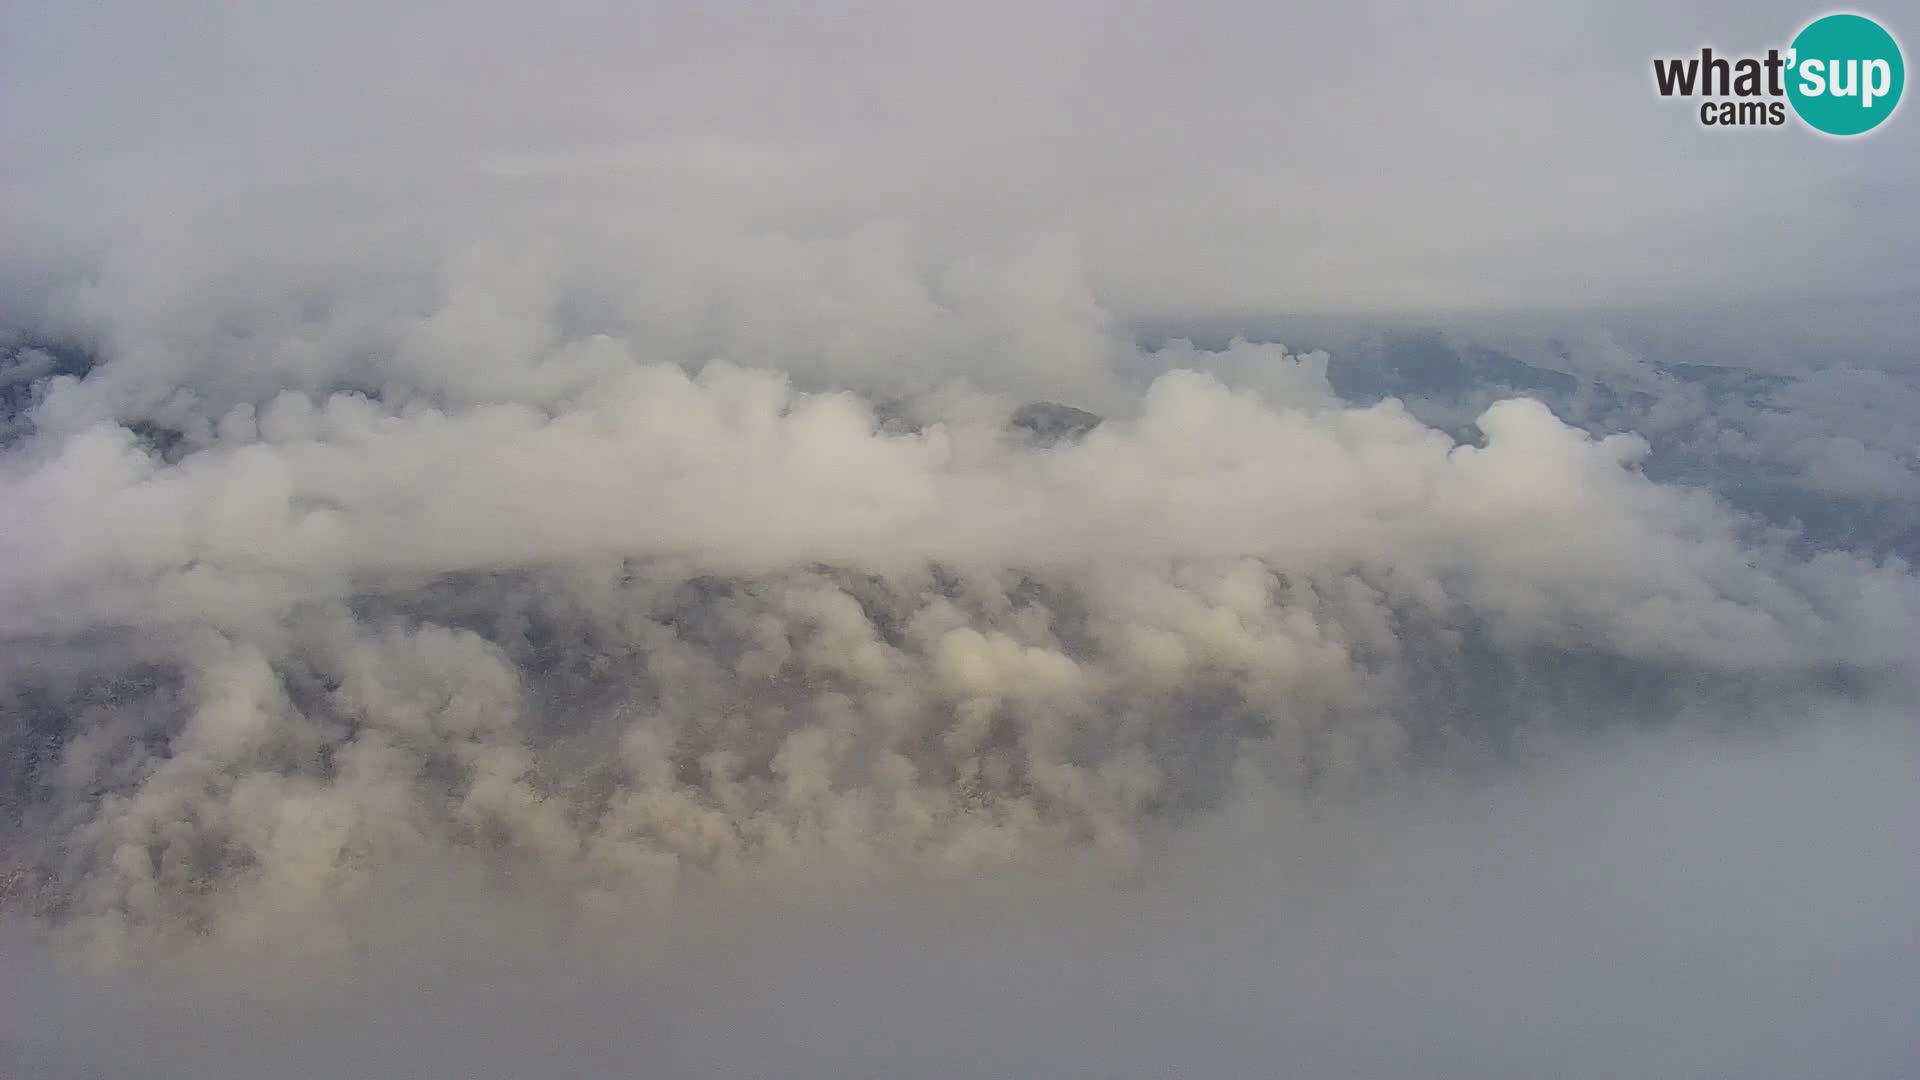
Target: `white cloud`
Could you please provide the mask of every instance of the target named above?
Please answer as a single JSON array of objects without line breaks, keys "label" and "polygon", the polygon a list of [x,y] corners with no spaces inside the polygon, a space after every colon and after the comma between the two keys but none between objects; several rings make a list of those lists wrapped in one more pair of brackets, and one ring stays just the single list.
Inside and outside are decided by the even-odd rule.
[{"label": "white cloud", "polygon": [[[1910,702],[1920,576],[1879,542],[1814,545],[1650,472],[1667,446],[1786,475],[1795,489],[1910,507],[1919,403],[1907,378],[1911,141],[1800,145],[1794,132],[1709,140],[1645,86],[1648,60],[1723,32],[1704,11],[1602,19],[1565,6],[1307,13],[1222,2],[1191,9],[1071,5],[699,12],[665,4],[387,9],[356,3],[293,12],[217,4],[163,19],[126,4],[28,12],[0,50],[0,229],[19,239],[0,254],[0,873],[55,939],[113,963],[189,938],[216,957],[344,923],[349,937],[404,927],[375,913],[392,875],[451,862],[519,872],[589,911],[848,880],[959,879],[1020,865],[1052,878],[1157,872],[1208,816],[1254,805],[1338,807],[1569,752],[1580,762],[1617,730],[1678,727],[1676,745]],[[1258,342],[1141,344],[1143,323],[1215,329],[1357,314],[1440,322],[1564,374],[1563,411],[1486,386],[1361,406],[1333,392],[1329,352]],[[1007,430],[1016,408],[1042,399],[1097,411],[1101,424],[1054,445]],[[1677,341],[1705,342],[1768,389],[1726,391],[1676,375]],[[1463,914],[1484,900],[1459,877],[1479,849],[1452,835],[1437,879]],[[1759,48],[1795,26],[1785,8],[1738,15]],[[1495,846],[1593,842],[1576,826]],[[1763,308],[1736,336],[1692,322]],[[496,890],[447,888],[485,907]]]}]

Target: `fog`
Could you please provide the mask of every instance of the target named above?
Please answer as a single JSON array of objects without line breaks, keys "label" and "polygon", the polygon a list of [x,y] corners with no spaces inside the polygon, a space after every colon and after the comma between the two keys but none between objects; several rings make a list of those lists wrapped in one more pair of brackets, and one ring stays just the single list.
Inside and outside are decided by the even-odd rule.
[{"label": "fog", "polygon": [[535,1075],[906,1077],[1248,1075],[1424,1077],[1908,1075],[1919,1051],[1910,1022],[1920,998],[1912,957],[1920,883],[1909,848],[1917,748],[1905,716],[1803,724],[1793,735],[1712,742],[1642,737],[1552,760],[1501,778],[1439,780],[1356,796],[1275,800],[1167,837],[1152,870],[1101,886],[1040,875],[989,875],[943,888],[816,886],[702,899],[670,916],[574,906],[507,872],[409,867],[370,903],[270,957],[174,956],[132,975],[88,976],[59,968],[14,925],[0,1041],[21,1075],[509,1077]]},{"label": "fog", "polygon": [[0,700],[0,1058],[35,1076],[1239,1076],[1900,1076],[1916,1072],[1915,649],[1920,640],[1920,385],[1914,367],[1916,145],[1909,122],[1843,146],[1788,129],[1705,135],[1645,85],[1652,54],[1783,41],[1804,14],[1779,4],[1599,16],[1555,4],[1312,14],[1240,4],[772,10],[576,3],[530,13],[494,5],[10,8],[0,66]]},{"label": "fog", "polygon": [[765,5],[577,0],[536,11],[498,2],[390,5],[351,0],[295,10],[213,0],[165,15],[122,0],[81,10],[13,3],[3,52],[6,222],[21,251],[96,252],[134,233],[159,250],[214,229],[285,232],[291,215],[356,221],[365,243],[529,214],[600,222],[639,214],[713,212],[793,235],[883,221],[907,224],[943,251],[969,252],[1051,231],[1084,250],[1098,290],[1128,317],[1180,318],[1663,308],[1671,315],[1738,301],[1852,335],[1862,328],[1835,307],[1874,303],[1883,334],[1917,284],[1909,259],[1920,143],[1905,123],[1846,146],[1809,143],[1803,130],[1762,129],[1712,138],[1684,103],[1654,98],[1649,59],[1698,49],[1759,50],[1782,45],[1816,12],[1789,2],[1612,5],[1481,3],[1423,8],[1369,2],[1325,10],[1221,0],[1186,5],[1043,3]]}]

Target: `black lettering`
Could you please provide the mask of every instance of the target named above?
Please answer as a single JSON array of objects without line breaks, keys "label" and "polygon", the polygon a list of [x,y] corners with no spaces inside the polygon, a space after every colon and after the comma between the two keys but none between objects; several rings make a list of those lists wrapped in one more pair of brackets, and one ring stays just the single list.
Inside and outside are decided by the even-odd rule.
[{"label": "black lettering", "polygon": [[1706,126],[1716,125],[1718,112],[1716,104],[1712,102],[1704,102],[1700,108],[1700,119],[1702,124]]},{"label": "black lettering", "polygon": [[[1701,66],[1703,70],[1701,93],[1705,95],[1729,95],[1731,87],[1731,70],[1727,59],[1714,57],[1710,47],[1702,50]],[[1718,89],[1715,89],[1714,72],[1719,74]]]},{"label": "black lettering", "polygon": [[1768,104],[1768,124],[1776,126],[1785,124],[1785,104],[1776,101]]},{"label": "black lettering", "polygon": [[1699,68],[1698,60],[1656,59],[1653,62],[1656,81],[1660,95],[1664,97],[1674,96],[1676,92],[1683,96],[1692,96]]},{"label": "black lettering", "polygon": [[1764,65],[1768,73],[1768,94],[1775,97],[1783,96],[1784,92],[1782,81],[1782,73],[1785,62],[1777,49],[1769,49]]},{"label": "black lettering", "polygon": [[1734,95],[1742,97],[1751,97],[1760,95],[1761,67],[1759,61],[1750,58],[1739,61],[1736,66],[1736,75],[1733,88]]}]

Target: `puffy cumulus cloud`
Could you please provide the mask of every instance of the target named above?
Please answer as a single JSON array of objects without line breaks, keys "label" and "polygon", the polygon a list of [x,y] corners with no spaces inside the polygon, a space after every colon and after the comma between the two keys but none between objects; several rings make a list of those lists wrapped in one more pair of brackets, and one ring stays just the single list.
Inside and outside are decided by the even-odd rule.
[{"label": "puffy cumulus cloud", "polygon": [[[1920,559],[1920,476],[1912,450],[1920,440],[1920,385],[1914,381],[1909,345],[1888,356],[1815,326],[1799,326],[1800,343],[1766,320],[1737,311],[1718,328],[1682,347],[1671,329],[1653,334],[1644,321],[1522,318],[1491,322],[1467,318],[1426,327],[1320,329],[1304,337],[1332,355],[1326,378],[1343,398],[1358,404],[1398,397],[1416,417],[1461,439],[1475,439],[1476,419],[1493,403],[1519,394],[1542,401],[1567,422],[1600,437],[1629,433],[1645,437],[1648,445],[1641,467],[1648,476],[1711,488],[1741,510],[1790,532],[1804,551],[1840,548]],[[1751,347],[1756,335],[1766,337],[1774,352]],[[1806,348],[1807,334],[1822,339],[1816,348]]]},{"label": "puffy cumulus cloud", "polygon": [[[1896,693],[1920,620],[1920,579],[1900,560],[1830,551],[1813,558],[1705,492],[1649,479],[1643,437],[1588,433],[1526,397],[1488,403],[1467,442],[1423,422],[1396,400],[1349,405],[1329,385],[1327,356],[1250,343],[1142,348],[1096,301],[1062,242],[947,260],[875,231],[802,239],[734,233],[734,246],[675,272],[692,245],[637,253],[565,234],[390,263],[383,251],[285,272],[244,246],[183,292],[112,270],[51,306],[100,359],[90,368],[43,348],[17,357],[20,412],[0,465],[0,589],[9,852],[19,897],[108,957],[186,928],[234,941],[266,940],[305,915],[353,904],[383,870],[452,849],[497,852],[584,898],[668,897],[689,884],[933,874],[1049,859],[1124,868],[1156,830],[1268,787],[1339,788],[1430,763],[1523,755],[1568,733],[1627,722],[1768,722],[1837,694]],[[1009,415],[1040,394],[1099,408],[1103,422],[1055,441],[1009,428]]]}]

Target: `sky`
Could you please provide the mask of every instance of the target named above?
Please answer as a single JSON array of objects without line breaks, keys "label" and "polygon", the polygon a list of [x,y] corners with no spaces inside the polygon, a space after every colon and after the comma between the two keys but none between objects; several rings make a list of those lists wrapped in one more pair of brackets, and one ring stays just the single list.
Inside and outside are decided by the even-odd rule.
[{"label": "sky", "polygon": [[139,4],[11,5],[5,59],[8,229],[55,251],[199,218],[244,231],[287,224],[289,214],[418,228],[471,226],[479,216],[555,213],[591,219],[703,209],[796,231],[903,221],[945,251],[1054,231],[1073,238],[1102,297],[1125,316],[1173,318],[1588,309],[1902,301],[1913,296],[1914,181],[1920,146],[1907,123],[1840,145],[1800,128],[1705,132],[1683,102],[1653,100],[1650,61],[1714,44],[1725,52],[1781,46],[1814,13],[1789,4],[1539,4],[1276,6],[1212,0],[1196,5],[984,4],[620,4],[577,1],[536,11],[506,4],[193,5],[162,14]]},{"label": "sky", "polygon": [[[1920,883],[1910,862],[1920,604],[1920,269],[1920,144],[1908,106],[1869,138],[1831,141],[1800,127],[1714,132],[1652,89],[1652,57],[1782,46],[1814,12],[1782,4],[1179,5],[337,4],[0,4],[0,1023],[0,1054],[47,1076],[449,1075],[1911,1076]],[[1086,410],[1064,435],[1013,422],[1035,403]]]}]

